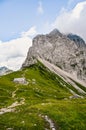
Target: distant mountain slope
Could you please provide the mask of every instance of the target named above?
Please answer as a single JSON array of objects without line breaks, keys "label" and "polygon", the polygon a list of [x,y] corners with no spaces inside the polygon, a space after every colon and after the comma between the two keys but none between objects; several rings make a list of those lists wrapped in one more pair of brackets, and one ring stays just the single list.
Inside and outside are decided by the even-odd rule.
[{"label": "distant mountain slope", "polygon": [[[66,81],[60,74],[60,73],[56,74],[45,66],[44,65],[46,62],[43,61],[43,64],[41,62],[37,61],[37,63],[21,70],[7,75],[2,76],[0,79],[0,129],[2,130],[6,129],[7,130],[21,130],[19,129],[26,130],[69,130],[67,129],[74,130],[72,129],[77,130],[75,129],[81,130],[85,130],[86,126],[86,101],[85,96],[84,94],[84,98],[80,98],[83,96],[83,93],[80,93],[77,89],[73,87],[73,85],[67,82]],[[15,77],[16,78],[25,78],[28,83],[29,84],[24,84],[16,82],[14,82]],[[80,97],[78,96],[76,95],[80,95]],[[72,92],[73,90],[74,94]]]},{"label": "distant mountain slope", "polygon": [[86,47],[86,43],[85,42],[80,36],[72,34],[68,34],[67,36],[68,38],[76,43],[78,47]]},{"label": "distant mountain slope", "polygon": [[[86,83],[86,49],[85,45],[83,48],[84,42],[84,40],[79,37],[75,35],[71,35],[67,36],[61,33],[57,30],[56,29],[54,30],[48,34],[44,35],[40,35],[36,36],[33,40],[33,44],[31,48],[30,48],[28,52],[27,57],[22,67],[26,67],[31,65],[32,64],[36,63],[38,58],[39,57],[48,61],[59,67],[63,70],[68,72],[74,75],[75,77],[75,75],[79,78],[77,79],[84,80]],[[77,45],[76,42],[77,37],[80,39],[78,40],[77,41]],[[73,36],[74,38],[74,39],[72,38]]]},{"label": "distant mountain slope", "polygon": [[11,70],[4,66],[5,67],[0,67],[0,76],[7,74],[12,72],[12,70]]}]

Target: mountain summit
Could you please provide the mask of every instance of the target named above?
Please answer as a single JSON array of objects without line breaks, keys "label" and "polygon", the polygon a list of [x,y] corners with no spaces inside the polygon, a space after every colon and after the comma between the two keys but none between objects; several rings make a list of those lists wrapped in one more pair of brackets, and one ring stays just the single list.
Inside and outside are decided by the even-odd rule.
[{"label": "mountain summit", "polygon": [[[37,60],[40,56],[40,58],[45,60],[57,66],[61,69],[67,72],[73,74],[71,75],[77,76],[78,79],[83,80],[86,82],[86,48],[84,40],[80,37],[76,35],[65,35],[61,33],[56,29],[53,30],[53,31],[48,34],[44,35],[37,35],[33,40],[33,44],[31,48],[30,48],[28,52],[27,57],[22,67],[27,67],[37,62]],[[76,39],[78,39],[77,41],[76,43]]]},{"label": "mountain summit", "polygon": [[55,35],[62,36],[62,35],[58,29],[55,29],[48,34],[50,35]]}]

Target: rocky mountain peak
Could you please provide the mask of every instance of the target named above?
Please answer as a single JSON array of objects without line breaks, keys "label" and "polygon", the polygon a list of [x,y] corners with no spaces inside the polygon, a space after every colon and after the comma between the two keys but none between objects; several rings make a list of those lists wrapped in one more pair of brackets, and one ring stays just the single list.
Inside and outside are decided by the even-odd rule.
[{"label": "rocky mountain peak", "polygon": [[[62,70],[66,71],[75,75],[80,79],[86,81],[86,47],[81,47],[81,46],[82,44],[81,43],[82,39],[79,40],[79,43],[77,39],[77,43],[80,44],[80,46],[77,46],[76,42],[68,36],[65,35],[61,33],[57,30],[56,29],[46,35],[37,35],[33,40],[33,44],[31,48],[30,48],[28,52],[27,57],[22,67],[26,67],[36,63],[38,58],[39,57],[46,60],[51,63],[52,63],[57,66],[61,68]],[[76,37],[77,36],[73,37],[76,38]],[[84,45],[84,42],[83,43]]]},{"label": "rocky mountain peak", "polygon": [[62,32],[61,34],[60,31],[57,29],[55,29],[48,34],[50,35],[55,35],[62,36]]}]

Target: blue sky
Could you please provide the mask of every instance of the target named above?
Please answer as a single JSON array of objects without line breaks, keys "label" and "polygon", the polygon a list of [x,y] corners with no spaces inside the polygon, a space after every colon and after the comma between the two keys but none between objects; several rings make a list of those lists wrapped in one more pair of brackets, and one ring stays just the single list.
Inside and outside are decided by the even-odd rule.
[{"label": "blue sky", "polygon": [[0,67],[3,66],[5,66],[13,70],[18,70],[21,66],[25,59],[29,48],[32,44],[32,38],[36,35],[40,33],[44,33],[44,34],[49,32],[55,28],[59,29],[62,33],[73,33],[81,36],[86,42],[86,0],[0,0]]},{"label": "blue sky", "polygon": [[[5,41],[15,38],[19,37],[20,33],[23,31],[27,31],[30,27],[35,26],[36,26],[38,33],[46,32],[50,29],[45,27],[48,25],[46,24],[51,24],[59,14],[62,8],[66,8],[66,9],[70,10],[79,2],[84,0],[0,0],[0,40]],[[37,8],[42,8],[42,10],[40,11],[41,10]],[[42,7],[39,7],[40,6]]]}]

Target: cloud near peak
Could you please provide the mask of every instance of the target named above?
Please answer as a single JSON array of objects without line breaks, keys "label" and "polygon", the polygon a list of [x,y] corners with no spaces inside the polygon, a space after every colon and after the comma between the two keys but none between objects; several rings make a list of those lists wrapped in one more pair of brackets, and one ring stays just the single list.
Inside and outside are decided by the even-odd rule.
[{"label": "cloud near peak", "polygon": [[24,32],[21,33],[21,37],[26,37],[33,36],[37,34],[36,27],[37,26],[32,26],[34,27],[31,27],[28,31]]},{"label": "cloud near peak", "polygon": [[35,27],[31,27],[27,32],[23,32],[23,34],[19,38],[11,40],[6,42],[0,41],[0,66],[5,66],[9,68],[10,69],[14,70],[18,70],[21,66],[25,59],[29,48],[32,44],[32,39],[33,38],[29,37],[35,34],[36,34],[36,29]]},{"label": "cloud near peak", "polygon": [[83,37],[85,40],[86,42],[86,21],[85,23],[86,19],[86,1],[82,2],[81,2],[76,5],[71,11],[69,11],[66,9],[62,10],[60,14],[59,13],[59,17],[58,15],[55,21],[54,21],[52,25],[54,28],[58,28],[61,32],[65,33],[69,33],[72,32],[70,33],[75,33]]}]

